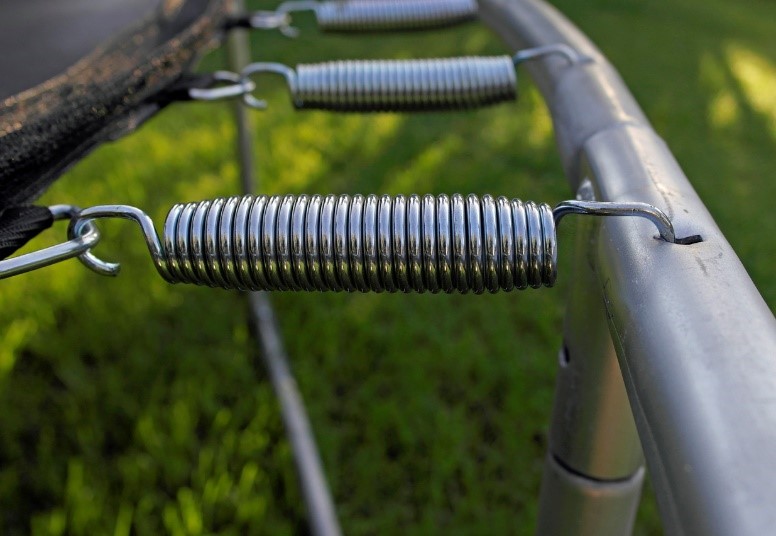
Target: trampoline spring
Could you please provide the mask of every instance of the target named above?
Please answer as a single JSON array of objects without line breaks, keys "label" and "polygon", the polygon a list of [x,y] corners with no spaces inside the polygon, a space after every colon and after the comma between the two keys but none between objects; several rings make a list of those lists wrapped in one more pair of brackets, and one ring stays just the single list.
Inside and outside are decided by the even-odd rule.
[{"label": "trampoline spring", "polygon": [[291,290],[403,292],[481,292],[553,285],[556,277],[555,227],[550,206],[499,198],[455,195],[425,196],[296,196],[235,197],[175,206],[168,215],[163,236],[164,256],[170,280],[215,287],[260,290]]},{"label": "trampoline spring", "polygon": [[367,31],[433,28],[450,25],[472,19],[477,15],[477,4],[475,0],[351,0],[347,1],[322,1],[315,11],[319,27],[326,31]]},{"label": "trampoline spring", "polygon": [[[167,216],[160,240],[149,217],[138,208],[118,205],[93,207],[82,211],[70,229],[75,234],[96,218],[115,217],[135,220],[140,224],[157,270],[170,283],[189,283],[229,289],[388,292],[493,292],[554,285],[557,275],[557,248],[553,212],[548,205],[501,198],[453,195],[449,196],[303,195],[231,197],[173,206]],[[103,262],[89,252],[79,257],[86,266],[105,275],[116,275],[120,265]]]},{"label": "trampoline spring", "polygon": [[[261,62],[248,65],[240,74],[244,81],[259,73],[272,73],[282,75],[286,80],[296,109],[317,109],[347,112],[391,112],[459,110],[484,106],[515,99],[517,95],[517,80],[515,66],[525,61],[550,55],[562,55],[570,64],[583,60],[575,50],[563,44],[558,44],[520,51],[515,56],[477,57],[401,60],[351,60],[298,65],[296,70],[282,64]],[[245,103],[253,108],[266,109],[266,102],[255,97],[251,91],[242,95]]]},{"label": "trampoline spring", "polygon": [[[517,80],[512,59],[507,56],[413,60],[340,61],[296,66],[296,71],[278,64],[253,64],[244,71],[245,77],[260,72],[272,72],[284,75],[288,82],[294,106],[298,109],[316,109],[345,112],[367,112],[390,111],[399,112],[468,109],[515,99],[517,95]],[[250,93],[243,96],[249,106],[265,109],[266,103],[257,99]]]},{"label": "trampoline spring", "polygon": [[[69,231],[71,238],[85,235],[97,218],[122,218],[137,221],[157,270],[170,283],[189,283],[229,289],[388,292],[493,292],[554,286],[557,276],[557,224],[566,215],[635,216],[649,219],[658,229],[664,242],[690,244],[700,241],[700,237],[676,238],[671,220],[655,206],[633,202],[564,201],[553,210],[547,205],[513,199],[441,194],[420,196],[330,195],[242,196],[175,205],[168,213],[161,240],[149,216],[136,207],[120,205],[95,206],[74,215]],[[104,275],[117,275],[120,265],[100,260],[89,250],[78,257],[87,267]]]},{"label": "trampoline spring", "polygon": [[478,10],[476,0],[335,0],[319,1],[293,0],[282,3],[275,11],[261,11],[248,15],[247,25],[256,29],[277,29],[291,38],[299,34],[292,26],[292,13],[302,11],[312,11],[315,15],[319,28],[324,31],[335,32],[353,32],[415,30],[437,28],[452,25],[475,18]]},{"label": "trampoline spring", "polygon": [[374,111],[420,111],[466,109],[488,105],[515,99],[517,95],[517,79],[511,58],[504,56],[424,60],[364,61],[343,61],[301,66],[297,67],[297,81],[293,98],[296,107],[341,111],[369,112]]}]

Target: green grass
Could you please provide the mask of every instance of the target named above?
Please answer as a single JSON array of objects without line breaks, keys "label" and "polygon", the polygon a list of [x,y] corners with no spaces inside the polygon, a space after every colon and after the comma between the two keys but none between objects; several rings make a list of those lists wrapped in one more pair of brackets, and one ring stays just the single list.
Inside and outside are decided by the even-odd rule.
[{"label": "green grass", "polygon": [[[124,263],[119,279],[100,278],[73,261],[0,284],[0,437],[0,531],[6,534],[287,534],[305,531],[304,512],[276,403],[264,374],[254,372],[255,345],[245,325],[246,305],[238,293],[164,284],[154,271],[137,229],[127,222],[106,222],[98,254]],[[347,534],[532,533],[550,410],[569,258],[563,254],[560,281],[556,289],[490,296],[280,294],[273,296],[289,355],[307,404],[344,528]],[[617,66],[735,248],[772,310],[776,307],[776,284],[771,271],[776,254],[776,221],[769,207],[776,195],[774,144],[776,140],[776,41],[772,40],[776,5],[764,0],[561,0],[555,3],[589,34]],[[265,193],[327,193],[487,192],[555,203],[569,196],[545,107],[528,80],[523,78],[521,102],[472,113],[358,116],[292,112],[284,87],[269,80],[262,88],[272,108],[255,116],[259,173]],[[188,104],[175,106],[120,143],[107,145],[79,164],[44,197],[47,203],[127,203],[142,207],[160,222],[172,203],[236,193],[238,183],[229,110],[225,105]],[[254,34],[254,58],[292,63],[326,59],[501,53],[501,44],[478,24],[436,33],[356,37],[319,36],[307,18],[301,38],[292,42],[272,34]],[[647,500],[638,520],[638,534],[660,533],[653,502]],[[561,252],[569,250],[574,225],[562,231]],[[65,230],[59,226],[36,245],[58,239]],[[220,54],[206,58],[204,68],[221,64]]]}]

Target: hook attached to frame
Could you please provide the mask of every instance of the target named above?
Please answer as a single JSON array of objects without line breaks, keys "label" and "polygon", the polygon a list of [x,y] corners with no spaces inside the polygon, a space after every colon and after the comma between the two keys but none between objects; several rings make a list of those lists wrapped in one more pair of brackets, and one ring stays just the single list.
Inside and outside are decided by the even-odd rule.
[{"label": "hook attached to frame", "polygon": [[471,109],[516,99],[517,95],[517,78],[515,67],[525,62],[549,56],[561,56],[572,66],[586,60],[577,51],[565,44],[554,44],[519,51],[513,56],[443,58],[407,60],[371,60],[341,61],[298,65],[295,69],[279,63],[259,62],[250,64],[240,73],[220,73],[220,80],[231,82],[229,86],[212,89],[191,90],[191,98],[201,100],[217,100],[223,98],[241,97],[246,105],[258,109],[267,109],[266,101],[254,96],[255,84],[251,79],[256,75],[266,73],[279,74],[286,80],[293,104],[298,109],[317,109],[345,112],[409,112]]},{"label": "hook attached to frame", "polygon": [[51,207],[58,219],[70,218],[69,242],[0,262],[0,279],[76,257],[92,270],[103,275],[116,276],[121,266],[100,260],[91,251],[100,239],[93,220],[101,218],[123,218],[139,223],[157,272],[170,283],[184,282],[221,287],[259,290],[462,291],[482,292],[554,285],[557,268],[557,225],[568,214],[646,218],[656,226],[661,240],[675,244],[691,244],[702,240],[697,236],[677,239],[671,220],[661,209],[639,202],[564,201],[551,210],[548,205],[501,198],[456,195],[448,196],[333,196],[248,196],[176,205],[169,211],[161,240],[150,217],[139,208],[123,205],[96,206],[81,211],[69,206]]}]

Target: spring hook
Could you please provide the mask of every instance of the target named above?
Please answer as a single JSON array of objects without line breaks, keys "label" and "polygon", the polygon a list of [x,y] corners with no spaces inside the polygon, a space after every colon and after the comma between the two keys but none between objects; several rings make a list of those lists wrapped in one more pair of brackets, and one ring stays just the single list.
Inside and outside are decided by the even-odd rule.
[{"label": "spring hook", "polygon": [[[45,267],[72,258],[86,254],[97,245],[100,239],[100,234],[96,227],[90,222],[80,226],[79,231],[71,235],[69,241],[37,251],[0,261],[0,279],[3,279]],[[80,209],[74,206],[66,205],[56,205],[48,207],[55,221],[68,220],[72,222],[77,218]]]},{"label": "spring hook", "polygon": [[188,90],[189,96],[192,100],[209,101],[214,101],[228,99],[250,95],[256,88],[254,82],[245,76],[227,71],[217,71],[212,74],[213,82],[228,84],[223,86],[210,88],[192,88]]},{"label": "spring hook", "polygon": [[270,30],[277,29],[285,36],[291,38],[296,38],[299,34],[299,30],[291,25],[292,21],[290,13],[283,12],[279,11],[257,11],[252,13],[247,16],[247,26],[253,29]]},{"label": "spring hook", "polygon": [[[520,51],[514,56],[476,57],[412,60],[342,61],[298,65],[296,70],[278,63],[255,63],[247,66],[240,75],[244,80],[256,74],[268,72],[284,76],[288,84],[293,104],[298,109],[316,109],[346,112],[394,112],[464,110],[516,99],[517,95],[517,80],[515,66],[526,61],[550,55],[561,55],[571,64],[583,61],[584,57],[563,43]],[[250,93],[245,93],[242,98],[249,107],[266,109],[266,102],[257,98]]]},{"label": "spring hook", "polygon": [[[251,76],[258,73],[269,73],[278,74],[284,77],[292,95],[296,94],[297,80],[297,76],[295,71],[289,67],[279,63],[265,62],[257,62],[248,65],[243,69],[240,76],[244,79],[250,79]],[[256,98],[251,91],[242,95],[243,101],[246,105],[252,108],[262,110],[267,108],[267,101]]]},{"label": "spring hook", "polygon": [[553,211],[556,226],[566,215],[573,214],[599,216],[624,216],[639,217],[647,219],[655,225],[661,238],[665,241],[671,243],[678,243],[672,223],[666,214],[657,208],[646,203],[633,202],[627,203],[603,203],[595,201],[575,200],[570,200],[559,203]]},{"label": "spring hook", "polygon": [[[175,205],[167,215],[161,240],[148,216],[137,208],[118,205],[98,206],[81,211],[72,223],[73,234],[79,234],[95,219],[117,217],[138,221],[158,273],[170,283],[189,283],[229,289],[388,292],[492,292],[553,286],[557,277],[557,246],[556,225],[568,214],[645,217],[655,224],[663,240],[673,243],[685,243],[676,239],[670,219],[656,207],[643,203],[565,201],[552,210],[548,205],[498,197],[454,194],[433,196],[320,195],[248,196]],[[88,252],[79,257],[86,266],[105,275],[116,275],[118,265],[106,263]]]},{"label": "spring hook", "polygon": [[252,13],[247,17],[247,25],[255,29],[279,29],[282,34],[288,37],[297,37],[299,33],[298,29],[291,26],[293,13],[303,11],[312,11],[321,31],[341,31],[350,32],[412,30],[436,28],[455,24],[472,19],[477,15],[477,0],[329,0],[325,1],[291,0],[283,3],[274,11],[260,11]]}]

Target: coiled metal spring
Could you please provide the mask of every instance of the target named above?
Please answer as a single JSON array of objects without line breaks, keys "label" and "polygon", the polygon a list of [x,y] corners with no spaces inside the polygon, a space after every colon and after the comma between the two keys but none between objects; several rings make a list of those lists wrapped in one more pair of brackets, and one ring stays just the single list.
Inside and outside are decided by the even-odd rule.
[{"label": "coiled metal spring", "polygon": [[325,31],[384,31],[408,29],[420,29],[446,26],[472,19],[477,15],[477,4],[475,0],[350,0],[348,1],[330,1],[320,2],[315,8],[316,19],[320,28]]},{"label": "coiled metal spring", "polygon": [[[348,112],[403,111],[421,111],[467,109],[515,99],[517,95],[517,80],[512,57],[471,57],[419,60],[342,61],[297,66],[297,72],[283,65],[272,63],[257,63],[250,66],[243,72],[247,76],[260,72],[271,72],[285,76],[291,91],[294,106],[299,109],[318,109]],[[253,107],[264,108],[266,104],[247,93],[243,98]]]},{"label": "coiled metal spring", "polygon": [[213,77],[220,82],[232,82],[231,86],[210,88],[190,89],[189,96],[196,100],[213,100],[241,96],[246,105],[259,109],[266,109],[267,103],[252,94],[256,86],[251,77],[260,73],[271,73],[283,76],[288,84],[294,105],[300,109],[318,109],[351,112],[388,111],[419,111],[467,109],[515,99],[517,95],[517,79],[515,67],[523,62],[552,55],[562,56],[571,65],[588,60],[566,44],[553,44],[519,51],[512,57],[463,57],[442,59],[341,61],[297,66],[297,70],[279,63],[269,62],[258,62],[248,65],[240,73],[216,72]]},{"label": "coiled metal spring", "polygon": [[295,105],[300,108],[312,108],[341,111],[404,111],[466,109],[514,99],[517,93],[517,81],[513,62],[509,56],[497,57],[460,58],[421,60],[344,61],[298,66],[296,86],[293,97]]},{"label": "coiled metal spring", "polygon": [[168,280],[216,287],[261,290],[468,292],[480,293],[554,285],[556,277],[556,236],[552,210],[548,205],[488,196],[381,196],[288,195],[280,196],[239,197],[175,205],[168,214],[164,228],[162,262],[156,265]]},{"label": "coiled metal spring", "polygon": [[92,223],[99,218],[131,219],[139,224],[157,271],[168,281],[253,290],[305,290],[475,292],[507,290],[554,285],[556,277],[556,225],[568,214],[646,218],[653,223],[666,243],[689,245],[704,241],[698,234],[677,238],[670,218],[657,207],[641,202],[603,202],[579,199],[561,202],[552,210],[546,205],[470,194],[466,199],[457,194],[449,196],[346,196],[249,196],[175,205],[166,218],[163,240],[159,239],[151,218],[139,208],[125,205],[96,206],[81,210],[73,206],[48,207],[57,220],[70,215],[69,241],[46,249],[0,261],[0,279],[34,270],[75,256],[96,273],[117,276],[121,265],[101,260],[90,251],[101,236]]},{"label": "coiled metal spring", "polygon": [[293,0],[282,3],[275,11],[260,11],[235,19],[231,24],[237,26],[246,26],[257,29],[278,29],[287,36],[296,37],[299,31],[292,26],[292,13],[302,11],[314,11],[320,30],[326,31],[348,31],[346,32],[413,30],[443,27],[472,19],[477,15],[477,0],[331,0],[322,2],[311,0]]}]

